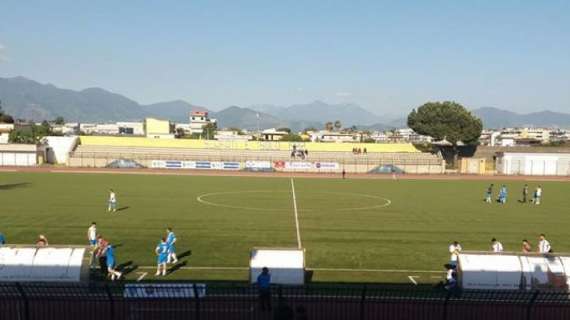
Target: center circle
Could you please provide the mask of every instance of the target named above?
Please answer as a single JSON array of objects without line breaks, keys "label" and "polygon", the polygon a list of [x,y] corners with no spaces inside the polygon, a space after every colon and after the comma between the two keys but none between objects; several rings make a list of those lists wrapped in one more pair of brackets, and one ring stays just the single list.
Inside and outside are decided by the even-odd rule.
[{"label": "center circle", "polygon": [[[195,199],[200,203],[211,206],[235,209],[239,209],[257,211],[273,211],[277,212],[282,211],[288,211],[293,210],[290,208],[266,208],[243,205],[245,206],[223,203],[214,199],[221,196],[239,195],[242,194],[267,194],[271,195],[279,193],[285,193],[290,194],[290,191],[251,190],[245,190],[243,191],[239,191],[217,192],[201,194]],[[392,200],[375,195],[345,192],[344,192],[311,191],[309,192],[303,192],[303,196],[312,194],[319,195],[333,196],[337,199],[343,196],[349,196],[353,198],[360,198],[377,200],[375,202],[381,201],[382,202],[363,206],[329,208],[325,210],[332,211],[352,211],[376,209],[387,207],[391,205],[391,201]],[[301,212],[309,212],[318,210],[313,208],[305,209],[300,207],[298,211]],[[297,198],[299,198],[299,194],[297,192]]]}]

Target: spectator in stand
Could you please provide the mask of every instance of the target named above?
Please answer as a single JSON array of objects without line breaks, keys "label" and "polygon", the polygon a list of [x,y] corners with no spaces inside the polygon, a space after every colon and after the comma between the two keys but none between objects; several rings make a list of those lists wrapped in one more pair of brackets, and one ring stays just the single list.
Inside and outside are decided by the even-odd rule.
[{"label": "spectator in stand", "polygon": [[5,245],[5,237],[0,231],[0,247],[4,245]]},{"label": "spectator in stand", "polygon": [[291,159],[294,159],[295,157],[295,151],[292,151],[291,154]]},{"label": "spectator in stand", "polygon": [[532,251],[532,247],[530,243],[525,239],[523,239],[522,242],[522,252],[525,253],[531,253]]},{"label": "spectator in stand", "polygon": [[491,248],[492,252],[496,253],[500,253],[503,252],[503,246],[496,238],[492,238],[491,243]]},{"label": "spectator in stand", "polygon": [[346,179],[346,171],[343,167],[342,172],[342,179]]},{"label": "spectator in stand", "polygon": [[544,234],[540,234],[539,238],[538,249],[538,253],[544,254],[551,253],[552,251],[551,246],[549,241],[547,240],[546,239]]},{"label": "spectator in stand", "polygon": [[449,251],[451,255],[450,258],[450,265],[455,266],[457,265],[458,256],[462,250],[462,248],[460,244],[456,241],[454,241],[449,247]]},{"label": "spectator in stand", "polygon": [[306,148],[304,152],[306,157],[308,158],[309,154],[308,150]]},{"label": "spectator in stand", "polygon": [[40,234],[37,241],[36,242],[36,246],[39,247],[47,247],[49,244],[47,238],[42,234]]},{"label": "spectator in stand", "polygon": [[263,311],[268,310],[266,311],[271,311],[271,275],[267,267],[263,267],[262,272],[258,275],[257,280],[257,284],[259,292],[259,296],[260,308]]},{"label": "spectator in stand", "polygon": [[367,148],[364,148],[363,151],[364,154],[367,154]]}]

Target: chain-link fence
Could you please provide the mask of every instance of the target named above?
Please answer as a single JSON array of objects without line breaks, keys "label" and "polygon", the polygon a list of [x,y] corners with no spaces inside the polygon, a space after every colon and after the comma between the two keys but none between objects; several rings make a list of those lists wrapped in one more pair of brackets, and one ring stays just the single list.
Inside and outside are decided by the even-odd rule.
[{"label": "chain-link fence", "polygon": [[517,319],[570,319],[570,296],[565,292],[531,291],[465,291],[451,292],[441,289],[430,287],[395,285],[350,285],[314,284],[296,287],[274,286],[268,299],[262,307],[257,287],[242,283],[108,283],[74,284],[4,283],[0,285],[0,320],[29,320],[106,319],[110,320],[129,319],[169,320],[178,319],[313,319],[317,320],[354,319],[498,319],[502,320]]}]

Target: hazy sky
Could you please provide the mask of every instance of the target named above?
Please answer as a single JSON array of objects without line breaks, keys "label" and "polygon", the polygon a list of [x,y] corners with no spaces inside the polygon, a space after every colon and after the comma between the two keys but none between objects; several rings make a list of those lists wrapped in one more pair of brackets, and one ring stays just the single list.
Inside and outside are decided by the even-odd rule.
[{"label": "hazy sky", "polygon": [[491,0],[487,1],[330,1],[166,1],[39,1],[3,0],[0,9],[0,77],[20,75],[66,88],[79,89],[98,86],[126,95],[142,103],[181,99],[216,110],[231,105],[273,104],[284,105],[321,100],[332,103],[353,102],[377,113],[402,113],[429,100],[454,99],[469,107],[495,106],[522,112],[544,109],[570,112],[570,0],[524,1]]}]

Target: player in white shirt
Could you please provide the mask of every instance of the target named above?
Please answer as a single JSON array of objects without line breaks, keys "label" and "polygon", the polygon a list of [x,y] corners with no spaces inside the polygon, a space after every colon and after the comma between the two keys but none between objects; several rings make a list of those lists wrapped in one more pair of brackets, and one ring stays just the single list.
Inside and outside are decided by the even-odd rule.
[{"label": "player in white shirt", "polygon": [[461,245],[456,241],[454,241],[449,247],[449,251],[451,255],[450,260],[450,264],[454,266],[457,265],[458,256],[462,249]]},{"label": "player in white shirt", "polygon": [[503,252],[503,246],[500,242],[495,239],[497,238],[493,238],[491,241],[491,248],[494,253],[499,253]]},{"label": "player in white shirt", "polygon": [[91,247],[91,248],[95,248],[97,244],[97,235],[96,222],[92,222],[90,227],[88,228],[87,235],[88,240]]},{"label": "player in white shirt", "polygon": [[87,236],[91,249],[90,265],[92,268],[95,267],[95,257],[94,257],[97,245],[97,237],[96,222],[92,222],[90,227],[88,228],[87,232]]},{"label": "player in white shirt", "polygon": [[115,192],[111,189],[110,188],[109,193],[108,208],[108,212],[116,212],[117,202],[116,196]]},{"label": "player in white shirt", "polygon": [[534,198],[534,204],[536,205],[540,205],[541,201],[542,194],[542,190],[541,186],[538,186],[535,191]]},{"label": "player in white shirt", "polygon": [[551,252],[551,246],[549,241],[545,239],[545,235],[544,234],[540,234],[539,239],[538,248],[538,252],[542,254],[546,254]]}]

